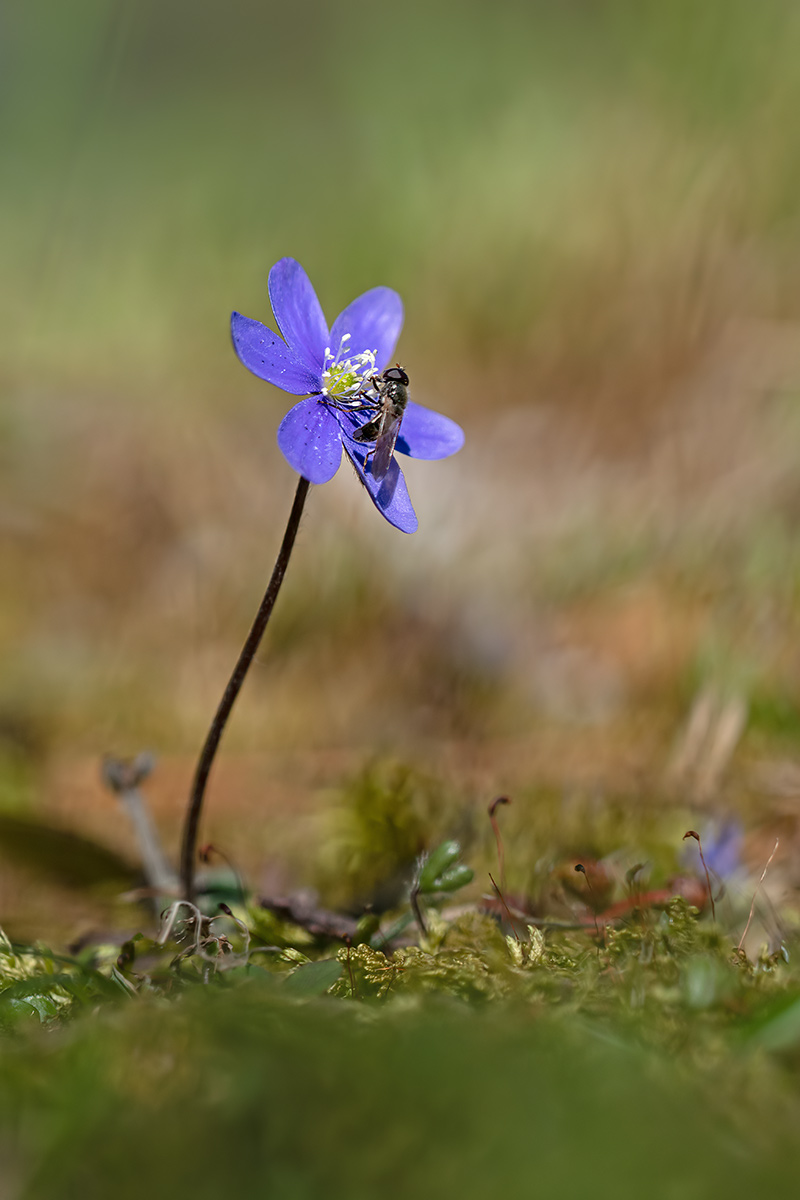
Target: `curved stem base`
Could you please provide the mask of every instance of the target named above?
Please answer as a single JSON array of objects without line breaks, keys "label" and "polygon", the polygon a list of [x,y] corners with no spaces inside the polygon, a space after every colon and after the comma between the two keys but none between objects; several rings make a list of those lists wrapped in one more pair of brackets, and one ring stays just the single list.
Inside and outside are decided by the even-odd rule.
[{"label": "curved stem base", "polygon": [[197,763],[184,825],[181,855],[181,879],[184,898],[193,904],[195,897],[195,863],[197,838],[204,797],[209,774],[224,730],[232,709],[263,636],[280,589],[294,544],[309,487],[309,480],[300,477],[281,547],[266,591],[249,633],[219,704]]}]

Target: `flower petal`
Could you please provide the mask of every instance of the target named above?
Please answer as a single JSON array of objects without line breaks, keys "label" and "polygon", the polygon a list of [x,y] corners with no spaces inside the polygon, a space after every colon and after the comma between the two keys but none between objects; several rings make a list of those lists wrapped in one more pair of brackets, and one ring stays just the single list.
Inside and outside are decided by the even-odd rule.
[{"label": "flower petal", "polygon": [[376,371],[381,372],[388,362],[393,352],[403,324],[403,306],[400,297],[394,290],[384,287],[376,287],[358,297],[338,316],[331,330],[330,345],[335,355],[343,335],[350,333],[350,340],[344,357],[367,350],[376,350]]},{"label": "flower petal", "polygon": [[324,353],[329,344],[329,331],[318,299],[305,271],[297,261],[291,258],[283,258],[272,267],[269,274],[268,287],[271,304],[280,332],[300,362],[319,377],[324,366]]},{"label": "flower petal", "polygon": [[277,437],[279,447],[290,465],[300,474],[316,485],[328,482],[335,474],[340,464],[342,447],[338,422],[327,406],[314,397],[300,401],[289,411],[279,426]]},{"label": "flower petal", "polygon": [[414,533],[418,527],[418,520],[408,494],[404,476],[395,458],[392,458],[387,474],[382,481],[375,480],[368,469],[364,470],[365,451],[345,437],[343,441],[346,452],[352,463],[360,480],[366,489],[376,507],[389,523],[405,533]]},{"label": "flower petal", "polygon": [[464,433],[460,426],[449,418],[435,411],[409,400],[405,411],[396,444],[396,450],[413,458],[428,460],[438,460],[456,453],[464,444]]},{"label": "flower petal", "polygon": [[294,395],[302,395],[320,389],[319,374],[313,374],[293,353],[282,339],[261,323],[234,312],[231,319],[231,330],[234,348],[241,362],[255,375]]}]

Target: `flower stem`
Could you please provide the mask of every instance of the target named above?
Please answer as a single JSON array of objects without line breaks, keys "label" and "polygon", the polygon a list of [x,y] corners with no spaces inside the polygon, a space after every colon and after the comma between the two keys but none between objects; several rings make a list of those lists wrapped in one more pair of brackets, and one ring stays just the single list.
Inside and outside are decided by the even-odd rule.
[{"label": "flower stem", "polygon": [[309,487],[309,481],[300,476],[291,511],[281,546],[267,589],[207,734],[196,768],[184,826],[181,856],[181,876],[183,895],[187,901],[194,902],[195,884],[194,878],[197,836],[207,781],[223,732],[246,675],[257,651],[269,620],[282,583],[295,540]]}]

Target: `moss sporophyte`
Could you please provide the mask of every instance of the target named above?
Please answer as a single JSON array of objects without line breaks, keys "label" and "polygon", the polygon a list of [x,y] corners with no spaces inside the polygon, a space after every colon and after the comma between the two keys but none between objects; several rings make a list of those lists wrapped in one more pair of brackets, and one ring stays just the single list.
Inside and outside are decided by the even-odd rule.
[{"label": "moss sporophyte", "polygon": [[256,376],[301,399],[285,416],[278,429],[278,444],[286,460],[300,475],[290,516],[269,585],[211,725],[196,768],[183,832],[181,870],[184,897],[194,900],[195,851],[206,783],[225,725],[265,631],[288,565],[310,484],[326,483],[337,473],[344,450],[376,508],[392,526],[411,534],[419,525],[394,451],[419,459],[438,460],[455,453],[463,445],[464,433],[454,421],[408,399],[408,376],[401,366],[388,366],[403,323],[403,307],[399,295],[390,288],[376,287],[362,294],[342,311],[329,330],[317,296],[304,270],[293,258],[282,258],[270,270],[267,288],[280,335],[254,319],[233,312],[231,320],[232,343],[240,360]]}]

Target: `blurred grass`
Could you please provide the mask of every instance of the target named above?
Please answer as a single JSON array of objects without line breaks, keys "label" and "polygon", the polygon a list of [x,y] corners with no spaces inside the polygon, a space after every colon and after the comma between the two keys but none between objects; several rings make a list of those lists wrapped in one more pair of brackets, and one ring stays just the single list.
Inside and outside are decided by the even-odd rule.
[{"label": "blurred grass", "polygon": [[6,173],[0,228],[7,265],[3,287],[4,375],[115,386],[123,397],[160,389],[189,397],[203,382],[226,388],[235,377],[221,316],[233,306],[267,317],[263,280],[270,262],[291,251],[308,266],[329,312],[378,278],[400,288],[409,311],[406,348],[430,362],[498,370],[506,390],[519,369],[574,386],[654,386],[696,354],[705,337],[731,313],[796,311],[795,203],[798,170],[796,61],[800,24],[794,5],[777,0],[758,6],[713,0],[703,6],[617,0],[556,6],[540,3],[381,6],[306,2],[296,6],[170,2],[137,6],[85,0],[66,9],[51,1],[7,13],[3,142]]},{"label": "blurred grass", "polygon": [[[402,346],[442,408],[484,423],[509,404],[557,402],[622,442],[673,398],[675,381],[691,374],[731,319],[795,316],[796,61],[800,23],[792,4],[691,3],[509,4],[491,13],[481,5],[378,7],[363,4],[225,5],[172,0],[157,7],[85,0],[69,8],[46,2],[6,14],[7,61],[0,114],[5,169],[0,212],[3,250],[0,447],[9,587],[0,621],[2,642],[19,644],[32,613],[42,613],[76,682],[94,659],[74,621],[90,625],[93,644],[108,622],[163,620],[141,589],[175,548],[231,574],[223,544],[240,513],[233,476],[245,472],[240,492],[263,506],[260,530],[281,520],[271,487],[257,488],[257,470],[275,472],[272,433],[280,406],[234,362],[225,327],[231,307],[269,319],[264,280],[271,261],[290,251],[307,265],[330,316],[358,290],[382,280],[401,289],[409,316]],[[594,590],[618,572],[640,577],[665,550],[629,518],[618,542],[589,524],[533,564],[535,587],[554,576]],[[251,602],[218,587],[201,568],[185,610],[205,597],[196,635],[207,641]],[[370,603],[351,604],[350,559],[326,591],[323,624],[349,603],[357,623]],[[137,666],[130,664],[101,711],[137,690]],[[760,526],[746,545],[762,556],[767,545]],[[783,545],[776,542],[776,571],[786,579]],[[707,538],[699,538],[699,575],[707,565]],[[253,445],[252,466],[241,461],[244,440]],[[324,569],[340,562],[343,547],[335,546]],[[207,526],[212,496],[220,520]]]}]

